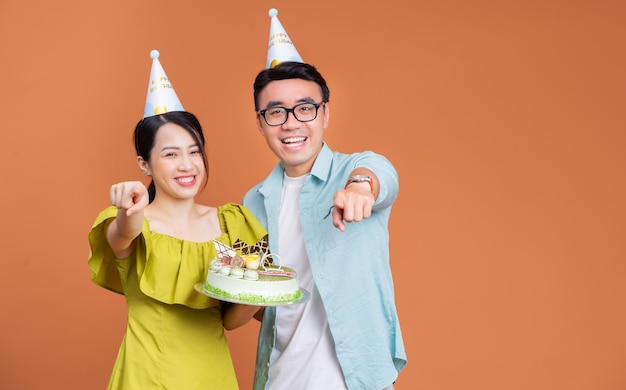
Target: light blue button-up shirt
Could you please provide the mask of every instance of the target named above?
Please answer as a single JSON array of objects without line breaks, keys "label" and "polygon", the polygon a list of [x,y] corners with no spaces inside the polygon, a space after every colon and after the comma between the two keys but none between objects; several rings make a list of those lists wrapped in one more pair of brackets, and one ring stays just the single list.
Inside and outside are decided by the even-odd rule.
[{"label": "light blue button-up shirt", "polygon": [[[332,151],[324,145],[303,185],[300,201],[300,219],[314,281],[324,304],[337,355],[348,389],[382,389],[394,382],[406,363],[406,356],[394,299],[394,289],[389,262],[389,244],[388,221],[392,205],[398,194],[398,175],[392,164],[384,157],[369,151],[349,155]],[[357,223],[346,224],[346,232],[341,232],[332,223],[333,196],[337,190],[343,189],[352,171],[358,167],[368,168],[376,174],[380,184],[380,189],[371,217]],[[270,251],[281,254],[277,244],[279,210],[284,167],[279,163],[265,180],[247,192],[243,202],[269,231]],[[274,345],[276,310],[270,306],[265,312],[259,336],[254,385],[255,390],[266,389],[271,351]]]}]

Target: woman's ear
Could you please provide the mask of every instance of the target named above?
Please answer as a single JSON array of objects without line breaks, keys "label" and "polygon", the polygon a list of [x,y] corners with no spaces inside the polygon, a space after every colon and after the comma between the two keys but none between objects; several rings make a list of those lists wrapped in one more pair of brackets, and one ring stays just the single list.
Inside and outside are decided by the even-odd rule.
[{"label": "woman's ear", "polygon": [[137,157],[137,162],[140,169],[146,176],[151,176],[150,168],[148,162],[147,162],[140,156]]}]

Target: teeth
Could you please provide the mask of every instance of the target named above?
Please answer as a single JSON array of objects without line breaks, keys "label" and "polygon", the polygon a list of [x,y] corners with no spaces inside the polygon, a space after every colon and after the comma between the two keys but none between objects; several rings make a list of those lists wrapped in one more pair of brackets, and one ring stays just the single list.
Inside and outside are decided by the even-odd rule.
[{"label": "teeth", "polygon": [[306,140],[306,137],[290,137],[292,138],[287,138],[282,141],[284,143],[291,143],[302,142]]},{"label": "teeth", "polygon": [[189,183],[193,181],[194,178],[192,177],[187,177],[183,178],[179,178],[178,181],[185,183]]}]

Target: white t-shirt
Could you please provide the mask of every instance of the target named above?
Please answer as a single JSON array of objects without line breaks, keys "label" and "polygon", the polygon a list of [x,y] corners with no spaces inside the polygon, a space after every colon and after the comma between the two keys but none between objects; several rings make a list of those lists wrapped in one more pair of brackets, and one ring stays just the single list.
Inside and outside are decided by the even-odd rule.
[{"label": "white t-shirt", "polygon": [[273,390],[313,389],[336,390],[347,389],[341,368],[337,359],[323,304],[315,285],[305,248],[299,214],[299,203],[302,186],[307,175],[293,178],[284,175],[281,198],[278,234],[278,253],[282,265],[296,269],[301,287],[311,292],[311,298],[306,303],[276,307],[276,335],[275,344],[271,354],[268,387]]}]

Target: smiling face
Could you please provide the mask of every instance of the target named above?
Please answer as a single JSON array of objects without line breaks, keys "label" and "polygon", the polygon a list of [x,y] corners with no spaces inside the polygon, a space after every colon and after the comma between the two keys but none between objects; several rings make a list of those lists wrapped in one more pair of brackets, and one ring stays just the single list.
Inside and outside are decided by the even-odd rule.
[{"label": "smiling face", "polygon": [[138,163],[141,169],[149,174],[153,179],[156,190],[155,200],[164,198],[183,199],[194,198],[197,194],[205,175],[205,167],[201,147],[183,127],[173,123],[165,123],[157,131],[150,154],[150,161],[145,161],[142,157],[138,157]]},{"label": "smiling face", "polygon": [[[327,102],[320,106],[315,120],[308,122],[299,122],[290,111],[287,120],[284,124],[277,126],[269,126],[261,115],[257,115],[257,126],[272,151],[283,163],[287,175],[291,177],[301,176],[310,172],[317,156],[323,145],[323,134],[329,120],[329,106]],[[301,103],[322,103],[322,90],[316,82],[299,79],[273,80],[265,86],[258,96],[258,106],[260,110],[276,107],[284,107],[290,109],[294,106]]]}]

